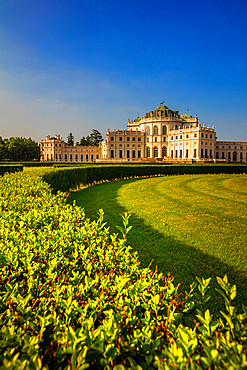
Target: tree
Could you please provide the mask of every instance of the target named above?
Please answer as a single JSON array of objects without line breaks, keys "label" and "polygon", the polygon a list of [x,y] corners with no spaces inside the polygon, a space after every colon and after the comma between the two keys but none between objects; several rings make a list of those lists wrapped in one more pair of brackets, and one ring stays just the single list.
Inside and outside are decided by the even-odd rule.
[{"label": "tree", "polygon": [[2,160],[6,159],[6,148],[4,140],[3,141],[2,137],[0,137],[0,160]]},{"label": "tree", "polygon": [[83,138],[81,138],[80,143],[81,146],[88,145],[86,146],[90,145],[89,141],[88,140],[88,135],[86,139],[83,135]]},{"label": "tree", "polygon": [[68,139],[67,143],[69,146],[73,146],[74,144],[74,135],[73,137],[72,133],[69,133],[68,137],[66,138]]},{"label": "tree", "polygon": [[30,138],[26,139],[27,138],[17,137],[10,137],[9,139],[5,138],[3,141],[1,137],[0,140],[0,160],[5,160],[7,159],[13,161],[26,161],[39,160],[40,155],[40,151],[38,143],[37,143]]},{"label": "tree", "polygon": [[99,144],[99,142],[103,140],[101,133],[98,130],[94,129],[93,128],[91,135],[90,134],[89,139],[91,144],[89,145],[98,146]]},{"label": "tree", "polygon": [[98,130],[94,129],[93,129],[91,134],[85,137],[84,135],[80,140],[80,143],[75,144],[77,145],[84,146],[98,146],[100,141],[104,140],[103,139],[101,134]]}]

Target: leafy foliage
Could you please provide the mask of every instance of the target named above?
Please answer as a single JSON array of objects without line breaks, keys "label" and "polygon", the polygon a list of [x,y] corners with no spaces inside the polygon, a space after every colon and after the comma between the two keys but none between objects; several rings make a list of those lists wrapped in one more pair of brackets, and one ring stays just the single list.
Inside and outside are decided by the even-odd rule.
[{"label": "leafy foliage", "polygon": [[23,161],[39,160],[40,154],[39,147],[38,143],[29,138],[28,139],[20,137],[11,137],[8,139],[2,139],[0,136],[0,160]]},{"label": "leafy foliage", "polygon": [[74,144],[74,137],[72,133],[69,133],[68,137],[66,138],[68,139],[67,143],[69,146],[73,146]]},{"label": "leafy foliage", "polygon": [[55,191],[61,190],[66,191],[71,188],[75,188],[79,185],[83,184],[84,185],[100,181],[110,180],[134,177],[141,177],[163,175],[194,174],[241,173],[247,173],[247,166],[243,165],[236,166],[226,165],[187,166],[179,165],[174,166],[164,165],[94,165],[92,166],[87,166],[72,168],[65,168],[50,173],[44,176],[44,180],[50,184]]},{"label": "leafy foliage", "polygon": [[232,304],[236,289],[230,285],[226,278],[218,278],[219,292],[225,301],[226,309],[218,319],[213,318],[205,306],[209,281],[203,279],[193,283],[188,292],[182,292],[173,283],[173,278],[140,266],[137,253],[132,253],[125,240],[129,227],[129,215],[123,215],[123,238],[110,234],[103,221],[103,211],[96,222],[89,222],[81,208],[66,204],[64,194],[53,195],[48,185],[39,178],[36,171],[30,169],[27,173],[7,174],[0,179],[0,205],[1,209],[0,228],[0,361],[2,369],[61,369],[112,368],[116,369],[134,368],[138,369],[207,368],[238,368],[247,366],[246,355],[247,333],[247,308],[243,306],[243,312],[239,314]]},{"label": "leafy foliage", "polygon": [[101,134],[98,130],[94,129],[92,129],[92,133],[85,138],[84,135],[81,139],[79,143],[78,141],[76,144],[78,146],[85,146],[83,145],[90,146],[98,146],[100,141],[104,140]]},{"label": "leafy foliage", "polygon": [[10,173],[19,171],[23,171],[23,166],[21,165],[0,165],[0,176],[4,175],[6,173]]}]

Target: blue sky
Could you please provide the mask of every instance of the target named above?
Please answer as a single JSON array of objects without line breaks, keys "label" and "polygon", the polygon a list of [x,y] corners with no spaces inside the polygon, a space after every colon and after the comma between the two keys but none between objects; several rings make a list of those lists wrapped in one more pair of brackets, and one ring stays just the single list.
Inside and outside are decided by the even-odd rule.
[{"label": "blue sky", "polygon": [[152,110],[164,100],[166,105],[183,113],[188,109],[191,114],[198,114],[200,123],[215,125],[218,138],[229,140],[247,140],[247,0],[166,1],[108,0],[1,0],[0,8],[0,137],[18,136],[31,137],[39,141],[47,135],[61,134],[65,139],[71,131],[77,140],[91,132],[92,128],[97,128],[104,136],[107,128],[125,128],[128,120]]}]

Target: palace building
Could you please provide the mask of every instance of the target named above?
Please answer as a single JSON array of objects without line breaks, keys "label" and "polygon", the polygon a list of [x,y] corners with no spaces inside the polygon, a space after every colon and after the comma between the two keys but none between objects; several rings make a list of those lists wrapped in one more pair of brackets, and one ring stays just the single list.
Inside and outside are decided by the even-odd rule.
[{"label": "palace building", "polygon": [[206,126],[199,123],[197,114],[194,118],[189,114],[179,114],[179,111],[169,109],[163,102],[156,109],[147,113],[144,117],[139,117],[132,121],[128,120],[128,125],[126,130],[107,130],[106,140],[102,141],[99,146],[69,146],[57,135],[54,137],[47,136],[46,139],[41,141],[41,161],[64,162],[98,162],[157,161],[185,163],[200,162],[247,162],[247,142],[217,141],[215,127],[210,125]]}]

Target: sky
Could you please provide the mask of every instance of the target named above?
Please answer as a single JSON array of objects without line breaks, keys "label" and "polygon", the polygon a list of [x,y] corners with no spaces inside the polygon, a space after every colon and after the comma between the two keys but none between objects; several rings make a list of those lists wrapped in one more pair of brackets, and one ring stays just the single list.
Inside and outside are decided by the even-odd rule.
[{"label": "sky", "polygon": [[190,0],[164,1],[127,0],[0,0],[0,137],[18,136],[31,137],[37,142],[49,135],[60,134],[65,140],[71,131],[78,142],[82,136],[89,135],[94,127],[105,136],[107,128],[127,129],[127,121],[154,109],[163,101],[169,107],[182,113],[197,114],[201,123],[215,125],[218,140],[247,140],[247,0]]}]

